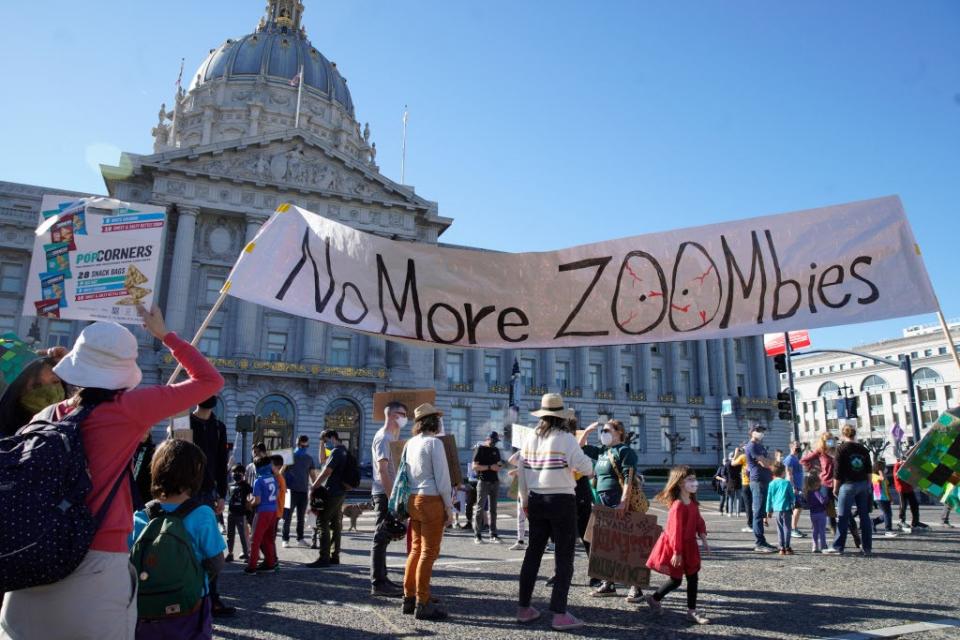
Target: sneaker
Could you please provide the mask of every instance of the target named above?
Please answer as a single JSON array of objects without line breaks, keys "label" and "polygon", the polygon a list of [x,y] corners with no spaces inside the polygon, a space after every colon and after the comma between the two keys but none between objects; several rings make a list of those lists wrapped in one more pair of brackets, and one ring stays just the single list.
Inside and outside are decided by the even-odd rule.
[{"label": "sneaker", "polygon": [[732,517],[732,513],[728,512],[726,513],[728,514],[726,514],[728,518],[731,518]]},{"label": "sneaker", "polygon": [[603,581],[601,579],[597,578],[591,578],[589,581],[588,585],[591,589],[595,589],[601,585]]},{"label": "sneaker", "polygon": [[912,533],[912,527],[904,523],[900,523],[900,528],[903,533],[907,533],[908,534]]},{"label": "sneaker", "polygon": [[710,624],[710,621],[711,620],[700,614],[695,610],[688,610],[686,616],[687,619],[693,623],[703,625]]},{"label": "sneaker", "polygon": [[568,612],[563,614],[554,614],[551,625],[552,629],[558,631],[564,631],[582,628],[584,623]]},{"label": "sneaker", "polygon": [[282,543],[282,548],[286,548],[285,549],[290,547],[290,543],[288,540],[284,540]]},{"label": "sneaker", "polygon": [[279,564],[278,562],[272,565],[267,565],[263,563],[257,567],[256,571],[261,573],[274,572],[279,572]]},{"label": "sneaker", "polygon": [[821,554],[822,552],[822,550],[821,549],[817,547],[813,547],[811,551],[812,553],[817,554]]},{"label": "sneaker", "polygon": [[243,573],[247,575],[254,575],[258,573],[257,569],[256,568],[248,566],[244,568]]},{"label": "sneaker", "polygon": [[638,604],[644,602],[644,597],[641,591],[636,587],[630,587],[628,594],[625,598],[625,602],[632,604]]},{"label": "sneaker", "polygon": [[545,586],[549,587],[553,586],[556,580],[556,576],[552,576],[545,581]]},{"label": "sneaker", "polygon": [[754,551],[758,553],[773,553],[777,551],[775,548],[769,545],[758,545],[754,547]]},{"label": "sneaker", "polygon": [[842,555],[843,551],[836,548],[832,546],[828,546],[827,548],[823,549],[822,553],[832,555]]},{"label": "sneaker", "polygon": [[388,582],[376,584],[371,585],[371,596],[390,597],[403,597],[403,589],[398,586]]},{"label": "sneaker", "polygon": [[651,595],[645,597],[645,601],[648,606],[655,615],[659,616],[663,614],[663,609],[661,604]]},{"label": "sneaker", "polygon": [[447,618],[448,616],[447,612],[441,607],[433,603],[422,604],[418,603],[415,608],[415,618],[418,620],[442,620]]},{"label": "sneaker", "polygon": [[551,553],[549,554],[555,553],[555,545],[554,543],[550,543],[546,546],[545,551],[545,553]]},{"label": "sneaker", "polygon": [[778,555],[787,555],[786,549],[782,548],[781,547],[778,551]]},{"label": "sneaker", "polygon": [[247,560],[248,558],[248,554],[244,553],[242,553],[237,557],[241,560]]},{"label": "sneaker", "polygon": [[942,526],[948,528],[957,528],[953,524],[947,521],[943,522],[942,521]]},{"label": "sneaker", "polygon": [[752,533],[753,531],[752,527],[743,527],[742,529],[741,527],[741,532],[746,533]]},{"label": "sneaker", "polygon": [[502,544],[502,540],[497,536],[495,535],[490,537],[489,542],[495,544]]},{"label": "sneaker", "polygon": [[795,555],[795,552],[789,547],[788,546],[785,550],[786,555]]},{"label": "sneaker", "polygon": [[918,522],[911,525],[914,528],[928,529],[929,527],[928,525],[922,522]]},{"label": "sneaker", "polygon": [[527,623],[532,622],[540,618],[540,612],[536,609],[532,607],[519,607],[517,611],[516,618],[517,622],[524,624]]},{"label": "sneaker", "polygon": [[474,530],[472,524],[466,523],[468,524],[461,525],[459,528],[464,531],[470,531]]},{"label": "sneaker", "polygon": [[605,582],[599,587],[590,593],[591,597],[615,597],[617,594],[616,587],[609,583]]},{"label": "sneaker", "polygon": [[228,553],[225,558],[225,562],[233,562],[234,560],[234,556],[232,553]]},{"label": "sneaker", "polygon": [[889,538],[894,538],[898,536],[899,535],[895,532],[891,530],[884,532],[883,536]]},{"label": "sneaker", "polygon": [[483,544],[483,541],[481,537],[475,537],[474,540],[474,544],[478,545]]},{"label": "sneaker", "polygon": [[340,560],[340,556],[337,554],[333,554],[330,559],[330,564],[333,565],[339,565],[341,564]]},{"label": "sneaker", "polygon": [[525,550],[526,548],[524,541],[520,540],[519,540],[508,548],[511,550]]},{"label": "sneaker", "polygon": [[861,548],[860,554],[861,556],[866,557],[873,557],[873,552],[862,549]]},{"label": "sneaker", "polygon": [[795,529],[791,531],[791,537],[794,538],[805,538],[806,534],[796,529]]},{"label": "sneaker", "polygon": [[416,597],[404,597],[402,605],[401,612],[404,615],[412,615],[415,613],[416,601]]},{"label": "sneaker", "polygon": [[312,562],[303,565],[308,568],[324,568],[329,567],[331,563],[329,560],[324,560],[320,558]]}]

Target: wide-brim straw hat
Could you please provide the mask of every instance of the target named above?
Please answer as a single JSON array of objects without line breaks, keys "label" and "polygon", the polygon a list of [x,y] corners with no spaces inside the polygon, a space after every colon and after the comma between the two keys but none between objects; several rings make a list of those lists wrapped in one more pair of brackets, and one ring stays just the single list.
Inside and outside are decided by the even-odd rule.
[{"label": "wide-brim straw hat", "polygon": [[429,403],[424,403],[415,408],[414,413],[414,420],[418,421],[424,418],[432,415],[443,416],[443,412],[431,404]]},{"label": "wide-brim straw hat", "polygon": [[563,419],[569,419],[575,416],[575,411],[564,408],[564,402],[563,397],[559,394],[553,393],[543,394],[541,401],[541,409],[530,413],[537,418],[551,416]]},{"label": "wide-brim straw hat", "polygon": [[74,386],[85,388],[98,388],[110,390],[125,390],[135,388],[142,380],[142,372],[137,364],[138,348],[137,340],[129,330],[119,324],[110,322],[95,322],[84,329],[71,350],[52,370],[62,380]]}]

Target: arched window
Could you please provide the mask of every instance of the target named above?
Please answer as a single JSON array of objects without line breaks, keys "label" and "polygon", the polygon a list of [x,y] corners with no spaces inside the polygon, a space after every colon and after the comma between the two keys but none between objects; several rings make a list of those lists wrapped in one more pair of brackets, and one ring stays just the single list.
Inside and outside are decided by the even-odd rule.
[{"label": "arched window", "polygon": [[870,375],[865,378],[861,384],[861,391],[873,391],[887,388],[889,385],[885,379],[877,375]]},{"label": "arched window", "polygon": [[837,401],[840,396],[840,387],[835,382],[827,381],[821,385],[818,391],[818,396],[823,397],[824,408],[826,415],[826,428],[833,429],[837,427]]},{"label": "arched window", "polygon": [[278,394],[271,394],[263,398],[258,404],[256,414],[259,417],[267,421],[292,425],[295,424],[295,408],[292,402],[285,396]]},{"label": "arched window", "polygon": [[928,385],[937,384],[942,382],[942,377],[934,370],[928,367],[924,367],[915,371],[913,376],[915,384],[920,385]]},{"label": "arched window", "polygon": [[293,434],[295,423],[295,407],[291,400],[281,394],[272,394],[261,399],[257,406],[257,426],[255,431],[254,442],[263,442],[268,451],[278,451],[293,448]]},{"label": "arched window", "polygon": [[342,443],[350,450],[356,453],[359,449],[361,432],[362,416],[360,408],[354,401],[344,398],[338,398],[329,404],[327,408],[324,423],[325,429],[332,429],[337,431]]},{"label": "arched window", "polygon": [[822,384],[818,392],[818,396],[824,397],[835,398],[839,394],[840,388],[835,382],[829,381]]}]

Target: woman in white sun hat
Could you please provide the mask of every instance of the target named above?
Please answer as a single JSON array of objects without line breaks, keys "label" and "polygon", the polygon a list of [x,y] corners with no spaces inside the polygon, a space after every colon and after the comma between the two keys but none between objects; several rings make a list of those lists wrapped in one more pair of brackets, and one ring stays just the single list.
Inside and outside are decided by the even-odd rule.
[{"label": "woman in white sun hat", "polygon": [[[137,362],[138,342],[131,332],[119,324],[99,321],[86,327],[69,353],[54,368],[57,377],[78,390],[72,397],[54,406],[52,419],[56,420],[92,404],[96,406],[79,426],[93,486],[85,502],[95,514],[123,474],[127,473],[135,449],[151,427],[217,393],[224,386],[223,378],[198,350],[167,329],[159,309],[138,308],[146,330],[166,346],[188,374],[189,379],[178,384],[136,388],[143,376]],[[57,583],[6,593],[0,618],[0,639],[128,640],[134,638],[137,618],[136,596],[137,578],[128,560],[127,540],[133,525],[130,483],[123,480],[120,484],[82,564],[67,578]]]},{"label": "woman in white sun hat", "polygon": [[532,595],[547,542],[551,536],[555,544],[555,576],[549,609],[552,613],[552,628],[556,630],[569,630],[581,627],[583,623],[567,611],[567,599],[573,572],[575,544],[578,535],[574,471],[589,477],[594,473],[592,460],[584,454],[576,438],[569,430],[570,419],[575,414],[564,407],[562,395],[547,394],[542,397],[540,410],[531,413],[540,420],[534,433],[526,439],[521,450],[519,462],[519,488],[521,507],[526,510],[529,524],[529,542],[521,568],[517,622],[528,623],[539,618],[541,613],[531,606]]}]

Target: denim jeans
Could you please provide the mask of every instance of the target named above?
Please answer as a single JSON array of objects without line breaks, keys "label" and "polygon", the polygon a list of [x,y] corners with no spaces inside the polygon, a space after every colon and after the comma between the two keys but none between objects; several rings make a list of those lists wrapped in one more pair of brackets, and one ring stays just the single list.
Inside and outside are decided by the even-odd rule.
[{"label": "denim jeans", "polygon": [[283,541],[289,541],[292,518],[295,509],[297,517],[297,526],[296,530],[297,540],[303,541],[304,537],[304,521],[308,499],[308,492],[290,491],[291,504],[291,507],[284,510],[284,520],[282,532],[282,537]]},{"label": "denim jeans", "polygon": [[753,519],[752,526],[755,539],[755,545],[768,545],[764,535],[764,521],[768,487],[769,483],[765,481],[750,481],[750,490],[752,497],[752,515]]},{"label": "denim jeans", "polygon": [[749,484],[742,486],[740,493],[740,502],[746,515],[746,525],[752,529],[753,523],[753,507],[751,490]]},{"label": "denim jeans", "polygon": [[610,508],[615,508],[621,503],[622,497],[622,492],[619,488],[614,490],[607,490],[598,492],[600,498],[603,505]]},{"label": "denim jeans", "polygon": [[371,553],[371,563],[370,580],[372,585],[380,585],[388,580],[386,557],[386,550],[391,540],[390,535],[382,526],[388,514],[388,496],[384,494],[373,494],[372,501],[377,515],[376,526]]},{"label": "denim jeans", "polygon": [[555,562],[554,581],[549,611],[559,614],[566,613],[568,594],[573,573],[574,557],[577,528],[576,502],[574,494],[538,494],[531,491],[528,502],[529,542],[520,571],[519,593],[518,604],[522,607],[529,607],[539,571],[542,558],[549,539],[553,539],[555,546]]},{"label": "denim jeans", "polygon": [[845,546],[847,534],[850,526],[851,517],[854,506],[856,506],[859,516],[862,549],[866,552],[872,551],[872,525],[869,515],[870,503],[872,495],[872,483],[868,480],[844,483],[839,489],[837,510],[838,514],[837,532],[832,547],[843,552]]}]

